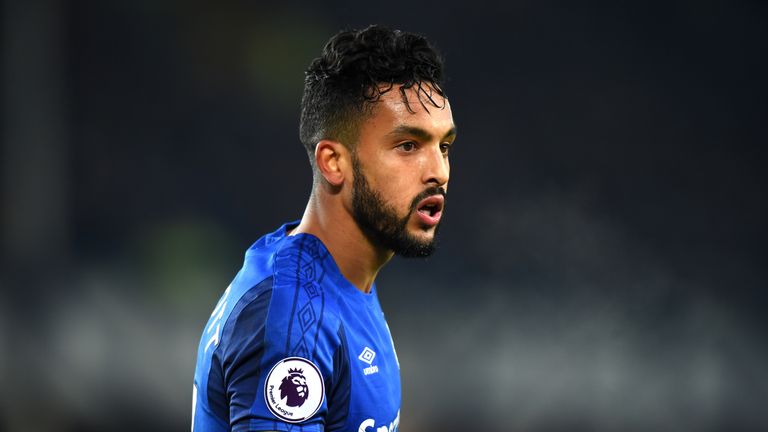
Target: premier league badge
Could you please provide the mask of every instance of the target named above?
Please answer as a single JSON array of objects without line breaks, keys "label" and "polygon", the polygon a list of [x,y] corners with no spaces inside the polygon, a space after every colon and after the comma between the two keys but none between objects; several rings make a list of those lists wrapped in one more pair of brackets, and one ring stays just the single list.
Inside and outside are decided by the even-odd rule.
[{"label": "premier league badge", "polygon": [[324,396],[324,383],[319,369],[312,361],[299,357],[290,357],[282,360],[273,367],[266,378],[264,393],[267,406],[274,415],[280,419],[292,423],[298,423],[309,419],[320,409]]}]

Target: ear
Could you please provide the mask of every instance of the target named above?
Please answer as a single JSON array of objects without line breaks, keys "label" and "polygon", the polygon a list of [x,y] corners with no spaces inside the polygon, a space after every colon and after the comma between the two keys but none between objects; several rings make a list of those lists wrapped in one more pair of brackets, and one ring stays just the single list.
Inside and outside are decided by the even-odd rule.
[{"label": "ear", "polygon": [[338,142],[329,140],[320,140],[315,148],[315,160],[318,170],[325,180],[333,186],[341,186],[344,180],[345,174],[345,168],[348,152],[347,148],[342,144]]}]

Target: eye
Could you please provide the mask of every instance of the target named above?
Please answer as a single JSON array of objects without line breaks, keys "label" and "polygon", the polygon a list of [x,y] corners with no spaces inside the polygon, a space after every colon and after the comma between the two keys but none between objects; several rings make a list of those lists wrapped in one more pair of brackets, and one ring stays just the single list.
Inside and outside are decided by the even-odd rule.
[{"label": "eye", "polygon": [[440,145],[440,149],[443,155],[448,155],[449,152],[452,145],[449,143],[443,143]]},{"label": "eye", "polygon": [[398,147],[402,150],[406,152],[411,152],[416,149],[416,144],[411,141],[400,144]]}]

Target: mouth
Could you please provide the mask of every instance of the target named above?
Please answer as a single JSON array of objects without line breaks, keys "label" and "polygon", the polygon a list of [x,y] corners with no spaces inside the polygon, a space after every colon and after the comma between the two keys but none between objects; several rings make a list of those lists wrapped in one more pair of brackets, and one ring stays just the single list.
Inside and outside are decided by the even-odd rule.
[{"label": "mouth", "polygon": [[416,207],[416,213],[422,223],[428,226],[436,226],[440,221],[444,205],[444,197],[441,195],[432,195],[419,202]]}]

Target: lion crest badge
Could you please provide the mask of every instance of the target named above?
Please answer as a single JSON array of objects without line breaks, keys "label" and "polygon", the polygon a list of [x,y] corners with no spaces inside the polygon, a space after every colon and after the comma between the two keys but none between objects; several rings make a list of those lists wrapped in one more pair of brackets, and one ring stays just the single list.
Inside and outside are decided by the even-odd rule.
[{"label": "lion crest badge", "polygon": [[324,398],[324,383],[319,369],[312,361],[299,357],[289,357],[280,361],[272,367],[265,381],[264,395],[267,407],[275,416],[284,421],[292,423],[299,423],[309,419],[319,410]]}]

